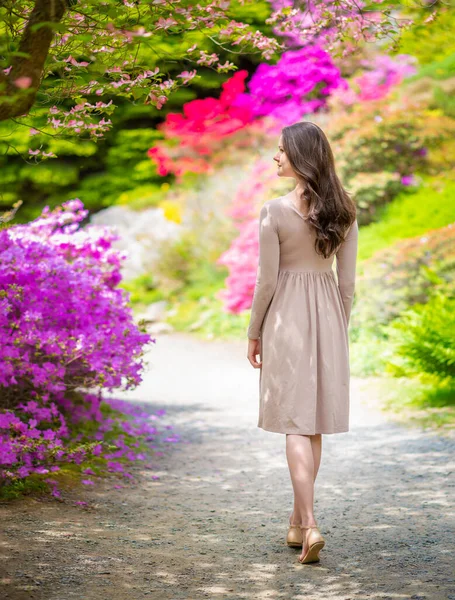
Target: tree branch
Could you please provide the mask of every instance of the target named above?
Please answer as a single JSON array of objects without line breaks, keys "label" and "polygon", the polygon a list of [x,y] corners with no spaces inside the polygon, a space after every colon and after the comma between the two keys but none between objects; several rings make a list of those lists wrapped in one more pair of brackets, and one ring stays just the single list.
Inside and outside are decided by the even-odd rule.
[{"label": "tree branch", "polygon": [[[18,49],[20,53],[26,53],[27,56],[14,56],[8,76],[0,68],[0,122],[9,118],[27,114],[34,103],[40,85],[44,67],[54,33],[53,28],[42,24],[47,22],[56,23],[60,22],[71,2],[67,0],[35,0],[35,4],[23,33]],[[21,77],[30,78],[31,82],[29,88],[20,91],[14,82]],[[37,25],[41,26],[34,30]]]}]

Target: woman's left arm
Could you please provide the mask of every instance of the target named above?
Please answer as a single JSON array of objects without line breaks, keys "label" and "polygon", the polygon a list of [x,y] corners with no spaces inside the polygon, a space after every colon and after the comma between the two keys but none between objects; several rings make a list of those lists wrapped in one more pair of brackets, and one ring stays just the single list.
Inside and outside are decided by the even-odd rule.
[{"label": "woman's left arm", "polygon": [[256,281],[251,310],[251,315],[248,330],[248,338],[251,340],[256,340],[260,338],[262,324],[268,307],[273,297],[277,284],[279,267],[280,251],[279,237],[275,221],[271,213],[269,204],[265,204],[260,211],[259,220],[259,258]]}]

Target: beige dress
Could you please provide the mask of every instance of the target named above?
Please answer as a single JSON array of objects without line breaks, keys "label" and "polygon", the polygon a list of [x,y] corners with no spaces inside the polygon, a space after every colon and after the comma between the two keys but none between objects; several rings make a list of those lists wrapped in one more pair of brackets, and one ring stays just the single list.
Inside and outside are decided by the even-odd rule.
[{"label": "beige dress", "polygon": [[350,374],[348,328],[354,294],[358,236],[358,224],[355,220],[336,254],[337,280],[332,267],[335,255],[326,260],[315,252],[315,233],[289,197],[283,196],[266,202],[261,209],[259,220],[259,259],[248,333],[250,339],[261,339],[261,365],[259,377],[259,427],[267,431],[286,434],[331,434],[349,431]]}]

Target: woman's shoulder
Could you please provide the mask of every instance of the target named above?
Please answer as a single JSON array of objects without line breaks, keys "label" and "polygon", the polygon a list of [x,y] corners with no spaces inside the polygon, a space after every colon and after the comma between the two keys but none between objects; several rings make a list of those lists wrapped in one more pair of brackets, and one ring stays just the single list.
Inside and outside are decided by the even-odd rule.
[{"label": "woman's shoulder", "polygon": [[280,203],[281,197],[276,197],[264,202],[260,209],[259,218],[261,222],[265,221],[265,220],[273,226],[275,230],[278,230],[280,218],[279,219],[281,210],[280,208],[281,202]]},{"label": "woman's shoulder", "polygon": [[359,228],[357,218],[354,219],[354,220],[348,228],[347,231],[347,233],[355,232],[358,233]]},{"label": "woman's shoulder", "polygon": [[268,203],[278,206],[279,205],[281,205],[285,197],[286,196],[277,196],[268,201]]},{"label": "woman's shoulder", "polygon": [[282,205],[283,196],[279,196],[271,199],[263,203],[261,210],[262,211],[277,215],[279,209]]}]

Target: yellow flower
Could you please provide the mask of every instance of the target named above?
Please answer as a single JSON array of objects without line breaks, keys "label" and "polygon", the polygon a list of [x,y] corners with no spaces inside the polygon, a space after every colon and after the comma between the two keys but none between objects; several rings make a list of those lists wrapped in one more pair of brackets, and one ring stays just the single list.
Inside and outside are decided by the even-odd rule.
[{"label": "yellow flower", "polygon": [[164,215],[167,220],[176,222],[177,223],[181,223],[182,217],[181,205],[175,201],[165,200],[158,205],[163,209]]}]

